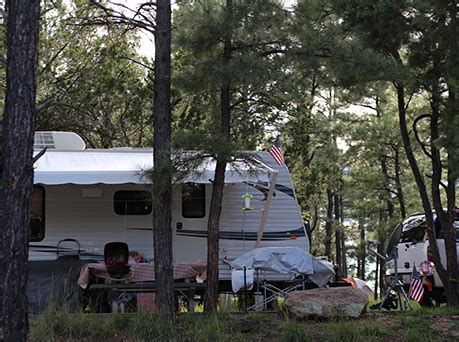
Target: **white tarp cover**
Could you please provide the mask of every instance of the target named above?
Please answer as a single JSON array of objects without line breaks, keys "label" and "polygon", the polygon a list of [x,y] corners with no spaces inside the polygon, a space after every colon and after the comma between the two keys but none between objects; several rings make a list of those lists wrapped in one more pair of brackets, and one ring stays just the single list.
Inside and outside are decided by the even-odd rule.
[{"label": "white tarp cover", "polygon": [[297,247],[265,247],[263,248],[256,248],[230,262],[231,267],[236,270],[251,269],[269,271],[284,274],[297,274],[308,275],[309,279],[321,288],[335,275],[333,268],[317,259],[309,253]]},{"label": "white tarp cover", "polygon": [[[142,177],[142,172],[153,168],[153,154],[152,150],[143,149],[139,150],[95,150],[73,151],[58,151],[48,150],[34,165],[34,183],[47,185],[76,184],[86,185],[91,184],[122,184],[131,183],[138,184],[151,183],[146,177]],[[258,168],[256,173],[248,171],[249,167],[240,162],[236,164],[228,164],[226,170],[225,183],[237,183],[245,181],[255,182],[259,180],[268,181],[268,169]],[[180,182],[210,183],[214,178],[215,162],[209,158],[200,165],[197,170]]]},{"label": "white tarp cover", "polygon": [[333,264],[327,261],[320,260],[314,257],[313,258],[313,265],[314,273],[308,276],[309,280],[315,283],[318,287],[322,287],[326,285],[329,281],[333,279],[335,275],[335,272],[333,268]]}]

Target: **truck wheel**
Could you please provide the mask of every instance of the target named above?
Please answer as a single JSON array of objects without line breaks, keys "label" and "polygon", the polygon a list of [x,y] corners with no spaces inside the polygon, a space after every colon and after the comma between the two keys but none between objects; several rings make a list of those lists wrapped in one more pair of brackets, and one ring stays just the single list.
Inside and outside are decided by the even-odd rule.
[{"label": "truck wheel", "polygon": [[423,307],[437,307],[441,305],[439,304],[446,303],[446,298],[445,298],[443,289],[439,288],[435,288],[431,291],[426,291],[424,292],[424,296],[420,304]]}]

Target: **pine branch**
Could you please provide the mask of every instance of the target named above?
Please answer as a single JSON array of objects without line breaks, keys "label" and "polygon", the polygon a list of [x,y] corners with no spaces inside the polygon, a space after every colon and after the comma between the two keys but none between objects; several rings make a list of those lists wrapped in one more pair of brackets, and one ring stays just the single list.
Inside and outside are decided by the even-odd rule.
[{"label": "pine branch", "polygon": [[424,144],[421,140],[419,136],[417,128],[417,124],[420,120],[428,118],[432,118],[430,114],[424,114],[415,118],[412,125],[415,137],[417,141],[420,145],[425,155],[431,159],[432,159],[432,156],[427,149],[427,144]]},{"label": "pine branch", "polygon": [[[106,6],[95,0],[90,0],[90,5],[94,6],[102,11],[102,15],[87,18],[78,24],[80,26],[102,26],[115,24],[116,25],[123,25],[127,26],[127,30],[137,28],[142,29],[155,35],[156,31],[155,17],[149,15],[150,9],[156,6],[153,2],[142,3],[135,11],[128,6],[120,3],[110,3],[113,7]],[[126,12],[130,14],[130,16],[126,15]]]}]

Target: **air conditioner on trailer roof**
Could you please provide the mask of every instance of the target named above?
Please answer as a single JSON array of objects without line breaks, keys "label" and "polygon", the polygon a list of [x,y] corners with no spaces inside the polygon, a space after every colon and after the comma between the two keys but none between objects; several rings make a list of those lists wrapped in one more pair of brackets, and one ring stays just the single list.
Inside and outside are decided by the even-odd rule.
[{"label": "air conditioner on trailer roof", "polygon": [[84,142],[80,136],[75,133],[71,132],[44,131],[43,131],[35,132],[34,139],[34,149],[40,150],[44,148],[60,150],[84,150],[86,146]]}]

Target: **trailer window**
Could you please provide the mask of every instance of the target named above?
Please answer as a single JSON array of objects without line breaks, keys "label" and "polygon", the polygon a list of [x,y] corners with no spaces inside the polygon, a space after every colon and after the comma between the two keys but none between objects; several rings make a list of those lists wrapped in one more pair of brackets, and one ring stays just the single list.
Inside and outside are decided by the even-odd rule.
[{"label": "trailer window", "polygon": [[152,211],[152,196],[151,192],[147,191],[129,190],[121,190],[114,193],[114,210],[116,214],[121,215],[149,215]]},{"label": "trailer window", "polygon": [[31,212],[30,225],[30,234],[29,238],[31,242],[35,242],[42,241],[45,235],[45,192],[43,187],[39,186],[34,186],[32,194]]},{"label": "trailer window", "polygon": [[185,218],[201,218],[205,217],[206,213],[205,204],[206,206],[205,191],[205,184],[199,184],[189,183],[182,186],[182,216]]}]

